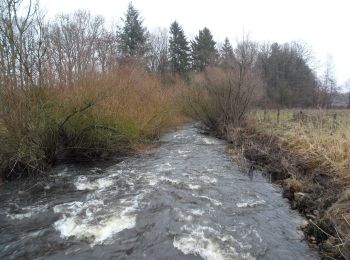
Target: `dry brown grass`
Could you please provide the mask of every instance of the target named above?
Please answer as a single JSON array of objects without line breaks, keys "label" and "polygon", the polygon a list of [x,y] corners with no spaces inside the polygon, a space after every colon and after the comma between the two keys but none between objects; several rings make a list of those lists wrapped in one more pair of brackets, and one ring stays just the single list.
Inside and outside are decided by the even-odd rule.
[{"label": "dry brown grass", "polygon": [[[336,259],[350,259],[350,178],[350,110],[304,110],[301,114],[299,110],[283,110],[278,117],[278,111],[255,111],[250,114],[249,121],[254,130],[254,136],[274,137],[276,141],[274,145],[266,144],[270,149],[272,153],[267,155],[271,158],[277,157],[272,148],[276,145],[288,155],[293,155],[289,161],[293,164],[285,170],[293,177],[283,181],[286,185],[285,191],[288,196],[295,199],[294,203],[299,210],[305,214],[311,224],[306,227],[306,233],[317,241],[325,258]],[[300,199],[296,199],[293,193],[302,191]],[[292,174],[295,169],[298,174]],[[281,162],[276,165],[283,166]]]},{"label": "dry brown grass", "polygon": [[251,113],[250,119],[253,123],[255,128],[264,133],[276,135],[287,144],[289,149],[301,155],[310,161],[314,162],[323,167],[328,169],[339,178],[350,183],[350,110],[304,110],[302,117],[299,116],[300,110],[281,110],[279,118],[279,122],[277,122],[277,111],[269,111],[264,115],[264,111],[256,111]]}]

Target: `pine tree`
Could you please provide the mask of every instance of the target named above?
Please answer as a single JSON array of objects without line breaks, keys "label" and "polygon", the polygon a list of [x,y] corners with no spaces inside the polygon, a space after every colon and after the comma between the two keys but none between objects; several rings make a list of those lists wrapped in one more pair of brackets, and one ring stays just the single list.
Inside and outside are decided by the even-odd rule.
[{"label": "pine tree", "polygon": [[220,52],[220,66],[227,69],[228,68],[232,68],[234,64],[234,53],[233,48],[228,38],[226,36],[224,44],[221,49]]},{"label": "pine tree", "polygon": [[170,62],[173,73],[177,73],[183,77],[187,77],[187,73],[189,69],[190,63],[189,51],[190,52],[189,44],[182,28],[175,20],[171,25],[170,29],[169,50]]},{"label": "pine tree", "polygon": [[197,71],[203,71],[207,66],[215,63],[217,59],[218,53],[215,47],[216,43],[213,39],[213,37],[209,29],[205,27],[203,30],[200,30],[198,36],[196,36],[194,41],[191,42],[192,54],[192,68]]},{"label": "pine tree", "polygon": [[119,38],[120,46],[122,53],[123,57],[140,57],[144,56],[147,51],[147,47],[148,35],[147,29],[143,25],[143,20],[139,16],[139,11],[133,6],[131,1],[128,6],[127,12],[125,15],[124,24],[119,33]]}]

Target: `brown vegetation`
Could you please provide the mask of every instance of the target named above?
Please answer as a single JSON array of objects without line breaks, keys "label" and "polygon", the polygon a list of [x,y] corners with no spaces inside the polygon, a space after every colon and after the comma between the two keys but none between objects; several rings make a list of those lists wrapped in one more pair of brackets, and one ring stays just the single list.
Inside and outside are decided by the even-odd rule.
[{"label": "brown vegetation", "polygon": [[229,129],[239,126],[244,119],[247,112],[248,112],[253,101],[258,99],[262,90],[262,82],[254,62],[256,58],[257,52],[256,45],[245,37],[242,42],[240,42],[235,50],[236,57],[233,63],[228,67],[215,67],[207,68],[204,72],[195,74],[192,79],[191,85],[185,94],[187,113],[196,119],[202,122],[213,131],[221,135],[226,133]]},{"label": "brown vegetation", "polygon": [[92,74],[84,79],[76,82],[70,86],[42,87],[23,89],[15,89],[5,88],[1,90],[0,116],[1,124],[1,132],[0,137],[2,145],[0,151],[1,170],[7,178],[19,177],[19,173],[23,174],[41,171],[45,170],[47,166],[62,158],[74,158],[75,160],[88,159],[109,155],[125,154],[131,151],[134,144],[151,141],[158,137],[161,132],[177,123],[181,120],[179,110],[175,104],[177,93],[181,89],[181,85],[164,86],[158,78],[134,67],[120,67],[112,73],[102,74]]}]

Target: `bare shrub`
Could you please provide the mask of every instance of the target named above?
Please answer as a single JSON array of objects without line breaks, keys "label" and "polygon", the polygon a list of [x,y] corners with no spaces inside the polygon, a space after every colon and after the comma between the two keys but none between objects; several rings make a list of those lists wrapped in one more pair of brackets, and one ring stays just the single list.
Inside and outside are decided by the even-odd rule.
[{"label": "bare shrub", "polygon": [[237,127],[244,121],[246,113],[254,101],[260,96],[262,85],[259,74],[255,67],[256,52],[255,45],[245,38],[237,47],[235,51],[235,62],[233,68],[226,69],[211,67],[201,74],[195,75],[192,80],[193,82],[187,94],[187,110],[190,115],[201,121],[208,127],[223,134],[227,133],[229,128]]}]

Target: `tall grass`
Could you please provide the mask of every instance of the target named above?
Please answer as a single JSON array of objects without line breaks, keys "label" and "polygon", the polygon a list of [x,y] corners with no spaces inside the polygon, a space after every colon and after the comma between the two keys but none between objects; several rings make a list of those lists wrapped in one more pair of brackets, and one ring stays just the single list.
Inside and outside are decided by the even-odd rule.
[{"label": "tall grass", "polygon": [[132,150],[135,144],[150,141],[158,137],[161,132],[179,121],[180,111],[177,105],[177,97],[182,85],[178,84],[165,87],[157,77],[134,67],[120,67],[111,73],[105,74],[91,74],[69,86],[39,87],[24,89],[17,89],[5,88],[1,90],[0,97],[0,152],[1,172],[8,178],[19,177],[22,173],[26,174],[45,170],[50,165],[59,159],[64,158],[80,159],[85,158],[94,158],[112,154],[126,154]]},{"label": "tall grass", "polygon": [[350,111],[346,110],[313,110],[309,109],[301,112],[298,110],[282,110],[278,116],[278,111],[267,111],[269,112],[258,111],[250,114],[250,120],[257,129],[263,132],[279,136],[288,146],[292,150],[302,155],[306,158],[318,165],[328,169],[333,173],[350,183]]}]

